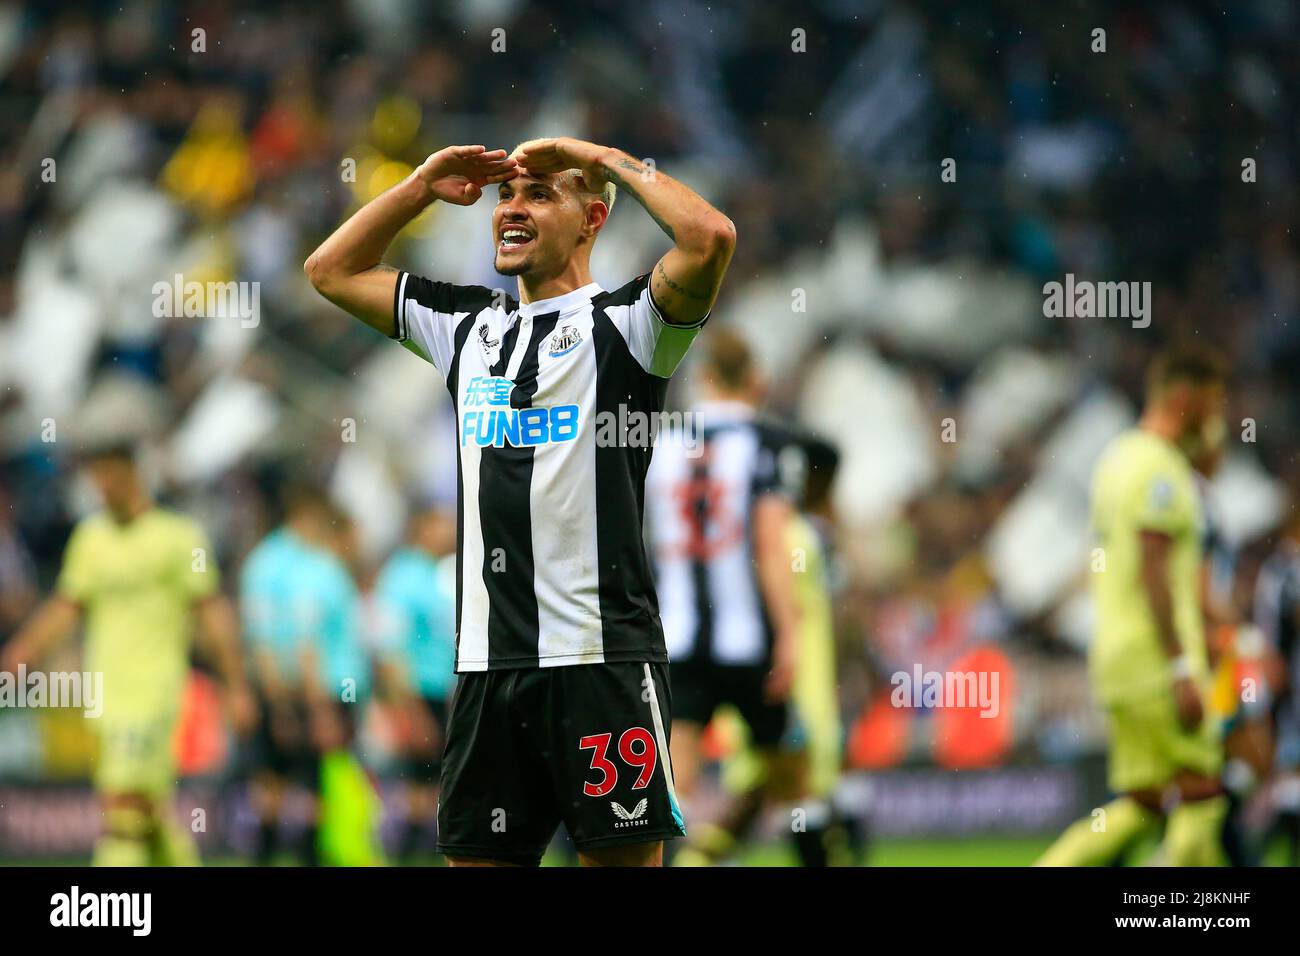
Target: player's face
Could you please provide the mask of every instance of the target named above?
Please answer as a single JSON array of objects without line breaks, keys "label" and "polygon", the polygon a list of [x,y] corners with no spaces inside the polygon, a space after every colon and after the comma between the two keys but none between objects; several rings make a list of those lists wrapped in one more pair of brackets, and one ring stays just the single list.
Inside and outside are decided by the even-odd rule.
[{"label": "player's face", "polygon": [[532,274],[547,276],[561,273],[572,257],[585,228],[585,204],[568,174],[524,175],[500,185],[498,201],[493,213],[493,234],[496,245],[495,268],[499,273],[509,276]]},{"label": "player's face", "polygon": [[114,457],[95,458],[87,463],[86,472],[107,508],[111,511],[118,512],[130,506],[136,493],[136,474],[133,464],[127,460]]},{"label": "player's face", "polygon": [[1221,384],[1195,386],[1187,384],[1183,402],[1182,419],[1184,423],[1183,443],[1194,463],[1202,467],[1212,464],[1220,453],[1226,438],[1226,392]]}]

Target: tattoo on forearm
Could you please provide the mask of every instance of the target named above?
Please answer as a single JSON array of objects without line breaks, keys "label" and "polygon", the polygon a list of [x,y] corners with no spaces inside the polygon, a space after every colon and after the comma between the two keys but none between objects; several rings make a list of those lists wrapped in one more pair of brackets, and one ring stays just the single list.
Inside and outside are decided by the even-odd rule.
[{"label": "tattoo on forearm", "polygon": [[656,223],[666,234],[670,240],[675,243],[676,241],[675,233],[671,226],[666,223],[663,219],[652,210],[646,209]]},{"label": "tattoo on forearm", "polygon": [[643,198],[628,177],[619,173],[619,169],[627,170],[639,177],[644,175],[644,165],[629,157],[625,157],[617,161],[607,174],[615,183],[617,187],[630,193],[646,210],[659,227],[664,231],[671,241],[676,242],[675,233],[671,226],[667,223],[653,210],[647,206]]},{"label": "tattoo on forearm", "polygon": [[640,200],[640,198],[624,176],[618,172],[618,167],[623,166],[628,161],[622,161],[614,167],[608,170],[606,174],[620,189],[624,189],[631,193]]},{"label": "tattoo on forearm", "polygon": [[667,274],[661,261],[657,266],[657,273],[661,280],[675,293],[699,301],[707,301],[711,299],[712,295],[712,290],[701,293],[684,287],[672,280]]}]

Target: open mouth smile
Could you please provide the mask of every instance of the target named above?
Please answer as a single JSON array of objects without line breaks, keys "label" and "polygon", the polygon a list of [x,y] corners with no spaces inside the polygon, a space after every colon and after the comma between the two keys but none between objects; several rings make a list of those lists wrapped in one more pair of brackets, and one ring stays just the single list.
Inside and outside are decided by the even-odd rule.
[{"label": "open mouth smile", "polygon": [[533,240],[533,235],[527,231],[518,227],[508,227],[502,230],[499,245],[500,250],[513,250],[521,248]]}]

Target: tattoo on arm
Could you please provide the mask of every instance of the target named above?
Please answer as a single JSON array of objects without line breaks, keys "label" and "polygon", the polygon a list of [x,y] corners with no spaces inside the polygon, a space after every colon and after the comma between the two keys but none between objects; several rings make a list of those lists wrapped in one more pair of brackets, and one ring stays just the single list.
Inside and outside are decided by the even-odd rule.
[{"label": "tattoo on arm", "polygon": [[712,296],[712,289],[702,293],[686,288],[668,277],[661,260],[657,265],[657,271],[660,278],[674,293],[699,301],[709,301]]},{"label": "tattoo on arm", "polygon": [[644,166],[631,158],[623,158],[618,161],[613,169],[609,170],[608,174],[619,188],[628,191],[646,210],[659,227],[663,230],[672,242],[676,243],[675,232],[665,221],[646,205],[643,199],[627,177],[619,173],[617,169],[624,169],[634,173],[638,176],[644,175]]},{"label": "tattoo on arm", "polygon": [[666,234],[670,240],[675,243],[676,241],[674,230],[667,223],[651,210],[647,210],[656,223]]}]

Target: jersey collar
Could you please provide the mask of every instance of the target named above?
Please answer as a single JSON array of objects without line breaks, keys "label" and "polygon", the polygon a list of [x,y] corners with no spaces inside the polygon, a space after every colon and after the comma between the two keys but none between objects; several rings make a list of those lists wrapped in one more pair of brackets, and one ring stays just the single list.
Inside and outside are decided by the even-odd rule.
[{"label": "jersey collar", "polygon": [[561,295],[526,303],[520,303],[519,315],[530,318],[540,315],[557,312],[564,314],[587,304],[592,298],[603,290],[598,283],[593,282]]}]

